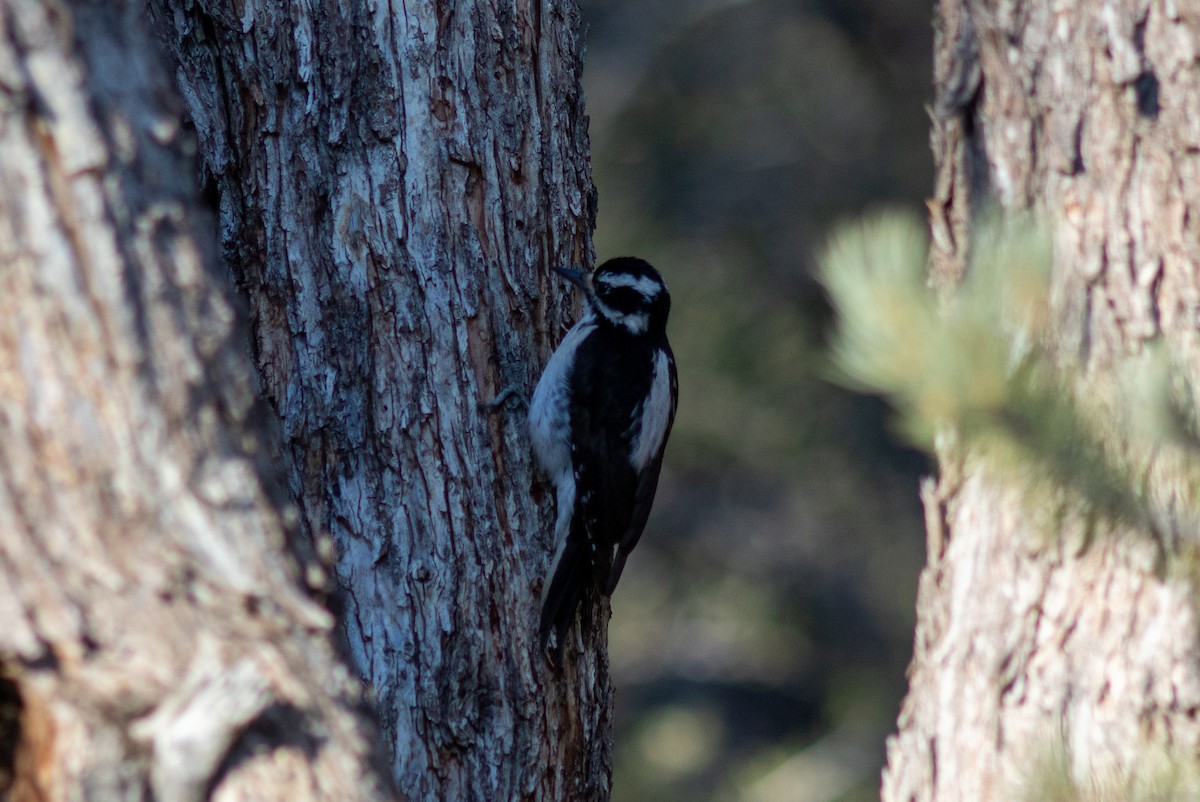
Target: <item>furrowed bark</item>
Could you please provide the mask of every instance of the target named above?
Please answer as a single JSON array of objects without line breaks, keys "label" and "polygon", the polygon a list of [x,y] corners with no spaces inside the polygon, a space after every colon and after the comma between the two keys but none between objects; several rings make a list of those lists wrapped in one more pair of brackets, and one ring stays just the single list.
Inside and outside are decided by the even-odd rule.
[{"label": "furrowed bark", "polygon": [[589,264],[595,207],[579,78],[578,18],[574,5],[548,2],[295,4],[155,1],[157,25],[179,63],[179,81],[200,140],[201,171],[218,205],[223,256],[252,309],[254,351],[264,393],[282,422],[291,490],[299,499],[307,529],[332,533],[347,645],[357,672],[373,686],[400,788],[421,799],[605,799],[609,787],[611,695],[602,629],[606,610],[586,630],[563,679],[548,671],[534,645],[539,591],[552,551],[551,494],[533,476],[523,409],[512,403],[493,415],[480,407],[511,387],[526,396],[567,320],[566,288],[547,271],[552,264]]},{"label": "furrowed bark", "polygon": [[6,677],[3,721],[9,795],[13,800],[395,799],[389,776],[375,768],[373,728],[362,711],[361,686],[333,654],[331,617],[303,585],[323,586],[323,569],[295,535],[297,515],[272,464],[278,443],[256,403],[252,365],[243,352],[246,335],[218,266],[211,220],[197,208],[191,142],[182,130],[181,108],[138,4],[13,2],[0,4],[0,492],[0,668]]},{"label": "furrowed bark", "polygon": [[[1045,522],[994,476],[953,454],[943,454],[942,476],[925,488],[930,550],[918,600],[918,625],[910,687],[883,777],[884,800],[1013,799],[1054,753],[1060,753],[1070,778],[1081,788],[1106,789],[1120,798],[1148,768],[1147,754],[1159,749],[1187,764],[1200,751],[1200,633],[1196,624],[1194,572],[1172,569],[1180,552],[1194,548],[1194,480],[1164,453],[1132,458],[1156,512],[1155,537],[1124,531],[1092,539],[1089,525],[1068,515],[1051,539],[1044,535]],[[942,0],[937,7],[933,144],[938,171],[932,209],[934,281],[949,294],[965,270],[969,232],[979,210],[992,201],[1006,210],[1043,209],[1057,225],[1052,297],[1057,357],[1079,375],[1079,393],[1106,396],[1120,362],[1154,343],[1167,347],[1194,387],[1197,379],[1197,313],[1199,309],[1200,131],[1195,124],[1200,87],[1200,16],[1190,7],[1144,0],[1000,0]]]}]

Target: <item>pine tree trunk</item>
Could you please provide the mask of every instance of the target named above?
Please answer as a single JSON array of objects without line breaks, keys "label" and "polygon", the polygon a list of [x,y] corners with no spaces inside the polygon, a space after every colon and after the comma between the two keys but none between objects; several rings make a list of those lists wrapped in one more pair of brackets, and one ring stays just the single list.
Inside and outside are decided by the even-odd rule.
[{"label": "pine tree trunk", "polygon": [[527,397],[567,318],[566,287],[547,271],[552,264],[590,264],[594,203],[579,77],[578,17],[571,2],[290,4],[261,0],[238,3],[154,0],[156,22],[179,63],[179,79],[200,139],[201,171],[218,206],[224,258],[249,303],[262,390],[282,422],[289,479],[310,532],[332,534],[346,639],[355,669],[372,686],[400,788],[417,800],[606,799],[609,786],[611,697],[600,614],[562,679],[548,671],[533,643],[541,584],[551,552],[551,493],[534,478],[523,409],[513,403],[492,414],[480,407],[510,388]]},{"label": "pine tree trunk", "polygon": [[376,735],[365,713],[360,686],[334,655],[331,616],[303,587],[324,585],[321,565],[308,555],[270,451],[279,445],[256,398],[253,373],[230,290],[218,273],[211,219],[197,207],[193,164],[169,72],[144,24],[144,6],[115,2],[77,5],[15,0],[0,4],[0,444],[0,768],[0,795],[22,802],[61,800],[394,800],[386,765],[372,756]]},{"label": "pine tree trunk", "polygon": [[[1038,511],[1023,507],[1019,496],[973,462],[943,453],[941,477],[924,488],[928,527],[928,563],[920,583],[915,654],[898,734],[890,741],[882,794],[885,801],[1032,799],[1031,785],[1056,761],[1076,787],[1113,790],[1117,799],[1154,766],[1147,756],[1163,750],[1174,761],[1193,764],[1200,749],[1200,647],[1193,572],[1170,569],[1173,557],[1196,532],[1187,515],[1191,478],[1157,455],[1142,467],[1161,542],[1129,531],[1089,539],[1088,523],[1068,515],[1053,538],[1044,537]],[[938,170],[931,210],[935,281],[948,293],[963,274],[970,229],[989,200],[1008,210],[1043,208],[1057,224],[1053,293],[1058,358],[1078,372],[1080,392],[1104,394],[1123,358],[1163,341],[1196,384],[1197,313],[1200,309],[1200,132],[1195,123],[1200,93],[1200,15],[1171,3],[1125,0],[941,0],[936,11],[934,149]]]}]

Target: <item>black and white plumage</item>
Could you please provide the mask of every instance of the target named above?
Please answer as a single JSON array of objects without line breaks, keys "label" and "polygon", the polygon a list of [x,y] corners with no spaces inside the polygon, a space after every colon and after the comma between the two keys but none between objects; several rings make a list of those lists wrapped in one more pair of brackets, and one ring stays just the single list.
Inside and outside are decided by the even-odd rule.
[{"label": "black and white plumage", "polygon": [[544,649],[554,633],[553,662],[559,666],[564,643],[580,603],[594,592],[611,596],[627,558],[643,532],[656,491],[664,449],[675,415],[678,390],[675,362],[665,332],[670,306],[670,296],[658,271],[641,259],[623,257],[606,262],[589,276],[579,271],[554,268],[586,293],[584,312],[553,354],[534,392],[529,409],[530,434],[539,465],[555,485],[557,501],[555,536],[557,548],[548,581],[543,587],[539,636]]}]

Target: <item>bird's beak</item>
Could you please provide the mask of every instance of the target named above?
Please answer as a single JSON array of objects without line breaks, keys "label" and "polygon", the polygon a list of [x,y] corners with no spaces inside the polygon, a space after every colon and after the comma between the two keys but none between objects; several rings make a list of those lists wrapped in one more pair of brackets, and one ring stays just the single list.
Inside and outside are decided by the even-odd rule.
[{"label": "bird's beak", "polygon": [[555,272],[569,280],[573,284],[585,292],[589,291],[587,279],[588,277],[585,271],[556,266],[552,268]]}]

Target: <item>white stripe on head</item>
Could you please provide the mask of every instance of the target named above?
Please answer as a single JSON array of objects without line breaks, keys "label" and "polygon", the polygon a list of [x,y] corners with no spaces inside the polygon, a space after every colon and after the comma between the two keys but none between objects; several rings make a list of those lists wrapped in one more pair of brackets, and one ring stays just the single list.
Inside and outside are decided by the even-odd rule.
[{"label": "white stripe on head", "polygon": [[602,283],[614,288],[622,287],[635,289],[648,299],[654,298],[663,288],[662,284],[649,276],[636,276],[625,273],[602,274],[596,281]]}]

